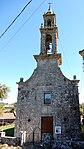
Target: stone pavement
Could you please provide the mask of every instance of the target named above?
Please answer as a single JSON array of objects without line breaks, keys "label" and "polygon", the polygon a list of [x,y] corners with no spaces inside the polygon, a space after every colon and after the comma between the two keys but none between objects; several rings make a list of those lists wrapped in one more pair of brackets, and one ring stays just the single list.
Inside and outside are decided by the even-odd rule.
[{"label": "stone pavement", "polygon": [[24,149],[84,149],[84,141],[65,141],[63,142],[59,141],[56,141],[52,142],[48,144],[45,145],[44,143],[43,147],[41,143],[35,143],[33,147],[33,144],[28,144],[30,143],[24,144],[26,145],[21,148]]}]

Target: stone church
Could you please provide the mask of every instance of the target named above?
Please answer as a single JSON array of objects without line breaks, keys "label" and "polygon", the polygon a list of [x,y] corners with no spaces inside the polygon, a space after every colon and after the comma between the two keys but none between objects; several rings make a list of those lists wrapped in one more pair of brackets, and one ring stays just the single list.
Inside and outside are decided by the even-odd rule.
[{"label": "stone church", "polygon": [[51,10],[50,5],[47,12],[43,14],[43,18],[44,22],[45,23],[41,24],[40,31],[41,36],[40,45],[40,51],[38,55],[34,55],[34,57],[37,63],[37,66],[30,78],[24,82],[23,78],[20,78],[20,81],[16,84],[18,84],[18,95],[17,100],[16,119],[15,132],[15,136],[19,136],[18,135],[20,131],[26,132],[26,141],[32,141],[33,137],[35,141],[39,141],[45,139],[47,136],[56,140],[81,140],[80,116],[79,107],[79,97],[78,86],[79,80],[76,79],[75,75],[72,80],[71,80],[64,76],[60,68],[60,66],[62,63],[62,58],[60,52],[59,54],[57,49],[58,35],[58,28],[56,24],[56,14]]}]

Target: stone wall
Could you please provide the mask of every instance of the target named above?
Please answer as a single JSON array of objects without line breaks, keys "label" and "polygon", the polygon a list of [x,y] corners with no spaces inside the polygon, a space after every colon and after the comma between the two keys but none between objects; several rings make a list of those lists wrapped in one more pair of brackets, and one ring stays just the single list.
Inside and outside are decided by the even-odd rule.
[{"label": "stone wall", "polygon": [[[35,129],[35,139],[37,140],[41,140],[41,117],[44,116],[53,116],[53,137],[58,140],[79,140],[81,139],[80,120],[79,105],[78,86],[77,86],[79,81],[75,79],[71,80],[67,79],[62,73],[59,67],[58,66],[55,55],[51,56],[46,56],[45,60],[42,56],[38,58],[37,59],[37,67],[34,71],[32,75],[27,81],[18,83],[18,89],[17,108],[17,112],[16,110],[17,115],[16,119],[15,136],[18,136],[19,131],[26,131],[27,135],[27,139],[31,141],[33,136],[32,137],[32,133]],[[48,105],[44,104],[44,93],[46,92],[50,92],[52,97],[52,100],[50,105]],[[60,126],[61,128],[61,134],[56,134],[55,131],[55,126]]]},{"label": "stone wall", "polygon": [[49,149],[47,148],[52,149],[84,149],[84,141],[67,141],[69,140],[65,141],[61,142],[63,141],[54,141],[56,140],[49,142],[45,143],[47,142],[43,143],[39,143],[39,149],[41,145],[42,149],[46,148]]},{"label": "stone wall", "polygon": [[16,146],[21,145],[21,140],[18,138],[14,137],[4,136],[5,137],[0,137],[0,141],[2,144],[6,144]]},{"label": "stone wall", "polygon": [[53,141],[53,143],[52,141],[50,145],[47,144],[46,146],[50,147],[49,146],[52,148],[50,149],[57,149],[55,148],[60,149],[84,149],[84,141],[63,141],[65,142],[57,141]]}]

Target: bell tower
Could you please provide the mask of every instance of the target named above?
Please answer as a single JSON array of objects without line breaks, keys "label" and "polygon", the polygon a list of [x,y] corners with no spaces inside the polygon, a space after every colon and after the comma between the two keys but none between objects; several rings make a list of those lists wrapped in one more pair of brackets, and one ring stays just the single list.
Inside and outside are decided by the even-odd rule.
[{"label": "bell tower", "polygon": [[41,34],[41,49],[40,53],[43,54],[56,54],[57,52],[57,47],[58,33],[58,27],[56,25],[56,16],[54,12],[52,12],[50,4],[49,3],[49,7],[47,13],[44,13],[43,17],[44,21],[44,24],[41,24],[40,32]]},{"label": "bell tower", "polygon": [[[77,139],[77,142],[81,140],[81,132],[79,104],[79,100],[78,85],[79,81],[78,79],[77,81],[75,76],[73,80],[71,80],[64,76],[60,68],[59,69],[59,65],[61,65],[61,55],[62,54],[58,53],[57,47],[58,33],[58,29],[56,25],[56,17],[55,13],[51,11],[50,4],[48,10],[43,16],[44,22],[44,24],[40,26],[41,40],[41,46],[40,51],[38,55],[34,55],[34,57],[37,63],[37,67],[34,70],[31,76],[25,82],[21,77],[20,82],[16,83],[18,84],[18,90],[17,105],[16,114],[15,137],[19,137],[21,132],[26,135],[25,136],[25,141],[27,141],[23,143],[29,142],[33,142],[31,141],[33,140],[37,142],[41,141],[46,141],[47,137],[49,140],[54,139],[55,144],[57,145],[56,142],[60,140],[63,145],[62,141],[63,142],[68,141],[72,142],[71,141],[75,142]],[[83,51],[80,54],[82,53],[83,56]],[[35,137],[34,139],[34,135],[35,133]],[[56,147],[59,147],[59,143],[58,146]]]},{"label": "bell tower", "polygon": [[43,14],[44,23],[42,25],[41,23],[40,31],[41,35],[40,46],[40,54],[38,55],[34,55],[34,59],[35,58],[37,62],[41,60],[47,59],[48,61],[48,59],[55,60],[57,63],[57,65],[61,65],[62,64],[62,60],[61,55],[60,53],[57,53],[57,49],[58,35],[58,28],[56,24],[56,15],[51,9],[51,7],[49,3],[49,7],[47,12]]}]

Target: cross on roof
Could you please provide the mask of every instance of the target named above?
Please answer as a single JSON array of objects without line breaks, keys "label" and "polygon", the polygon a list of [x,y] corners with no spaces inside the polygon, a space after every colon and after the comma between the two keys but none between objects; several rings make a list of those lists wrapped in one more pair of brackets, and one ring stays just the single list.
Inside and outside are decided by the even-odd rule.
[{"label": "cross on roof", "polygon": [[52,3],[48,3],[49,5],[49,9],[48,9],[50,12],[51,6]]}]

